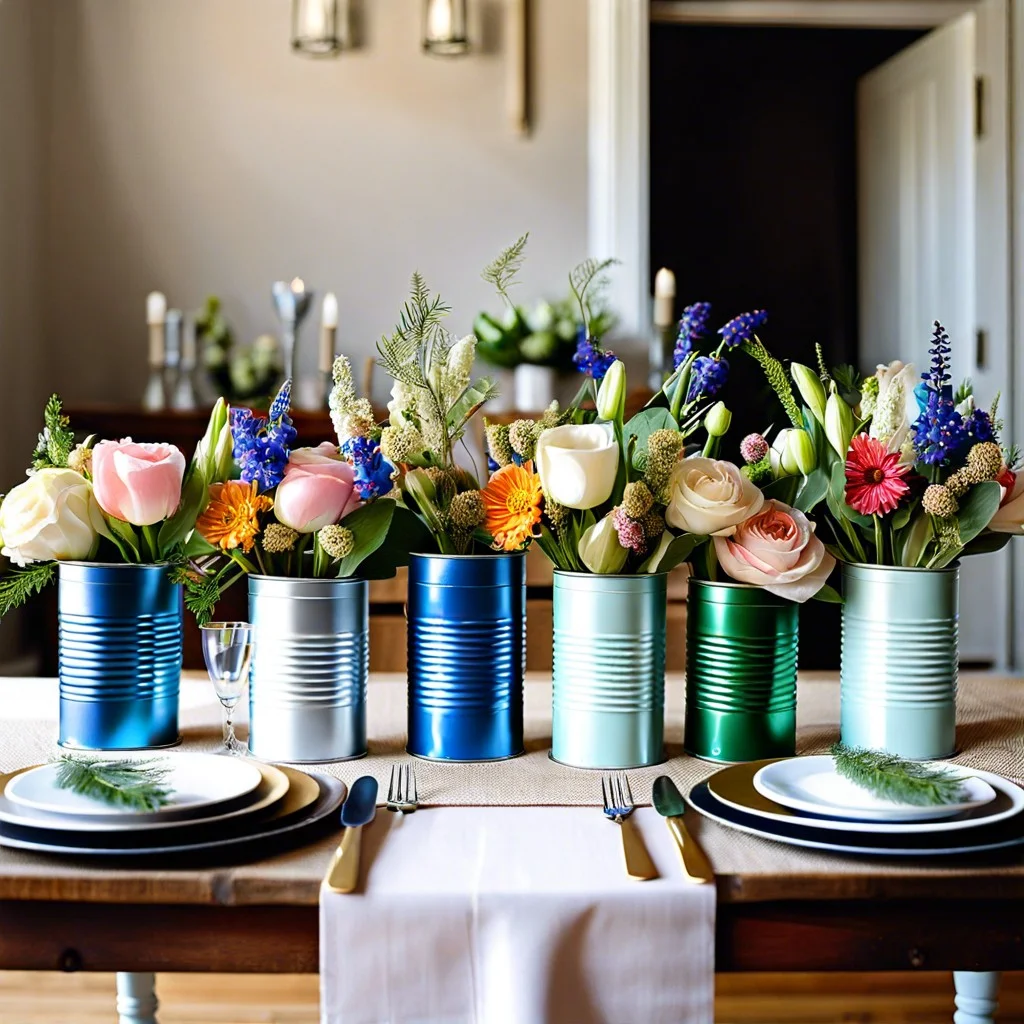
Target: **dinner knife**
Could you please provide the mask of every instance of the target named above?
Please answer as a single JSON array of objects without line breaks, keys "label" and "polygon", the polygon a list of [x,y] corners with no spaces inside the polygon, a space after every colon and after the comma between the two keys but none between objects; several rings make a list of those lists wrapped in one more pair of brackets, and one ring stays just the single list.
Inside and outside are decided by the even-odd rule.
[{"label": "dinner knife", "polygon": [[674,782],[667,776],[658,776],[653,785],[653,803],[658,813],[665,817],[667,825],[679,848],[684,874],[689,881],[696,883],[714,882],[714,874],[706,855],[690,834],[684,820],[686,804]]},{"label": "dinner knife", "polygon": [[352,893],[358,885],[362,826],[372,821],[375,815],[378,786],[376,779],[371,776],[362,776],[353,783],[341,810],[340,820],[345,829],[344,835],[333,857],[325,877],[325,883],[330,890],[341,893]]}]

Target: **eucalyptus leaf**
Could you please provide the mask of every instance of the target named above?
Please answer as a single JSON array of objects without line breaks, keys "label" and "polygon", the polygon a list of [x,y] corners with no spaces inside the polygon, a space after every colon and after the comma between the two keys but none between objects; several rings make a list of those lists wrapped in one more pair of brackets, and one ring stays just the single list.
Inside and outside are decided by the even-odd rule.
[{"label": "eucalyptus leaf", "polygon": [[1002,492],[1000,485],[992,480],[973,486],[961,500],[957,518],[962,543],[966,545],[976,537],[988,526],[999,507]]},{"label": "eucalyptus leaf", "polygon": [[636,436],[636,443],[634,453],[634,466],[637,455],[641,452],[646,454],[650,435],[656,431],[662,429],[677,430],[677,425],[669,410],[663,407],[655,407],[643,409],[632,417],[625,425],[623,429],[624,438],[628,440],[631,436]]},{"label": "eucalyptus leaf", "polygon": [[394,499],[382,498],[362,506],[351,513],[342,520],[341,525],[352,531],[354,544],[352,551],[339,562],[337,576],[343,578],[353,575],[366,558],[380,548],[387,536],[395,510]]}]

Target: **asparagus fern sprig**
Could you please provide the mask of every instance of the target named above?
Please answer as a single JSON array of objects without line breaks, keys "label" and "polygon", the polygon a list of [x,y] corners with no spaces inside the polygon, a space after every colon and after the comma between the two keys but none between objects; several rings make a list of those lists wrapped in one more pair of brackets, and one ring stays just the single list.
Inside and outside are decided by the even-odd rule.
[{"label": "asparagus fern sprig", "polygon": [[920,806],[951,804],[964,799],[963,777],[951,774],[948,768],[910,761],[882,751],[854,748],[836,742],[830,749],[838,774],[881,799],[896,803]]},{"label": "asparagus fern sprig", "polygon": [[138,811],[153,811],[167,804],[173,791],[165,784],[172,769],[167,761],[150,759],[140,760],[111,760],[63,755],[58,760],[57,787],[116,806]]},{"label": "asparagus fern sprig", "polygon": [[586,298],[587,291],[604,272],[619,261],[613,258],[599,260],[592,258],[588,258],[573,268],[569,275],[570,287],[573,294],[577,301],[587,337],[591,336],[590,314],[591,310]]},{"label": "asparagus fern sprig", "polygon": [[54,579],[56,574],[56,563],[52,562],[35,563],[24,569],[17,569],[0,578],[0,618],[4,617],[8,612],[23,605],[32,595],[38,593]]},{"label": "asparagus fern sprig", "polygon": [[32,465],[34,469],[52,468],[67,468],[68,458],[74,448],[74,435],[69,426],[69,418],[62,413],[62,402],[58,394],[53,394],[48,400],[44,410],[44,429],[38,436],[37,446],[33,454]]},{"label": "asparagus fern sprig", "polygon": [[525,258],[525,248],[530,234],[525,233],[505,249],[489,264],[482,271],[482,278],[493,286],[498,293],[510,307],[514,306],[508,294],[509,288],[513,285]]}]

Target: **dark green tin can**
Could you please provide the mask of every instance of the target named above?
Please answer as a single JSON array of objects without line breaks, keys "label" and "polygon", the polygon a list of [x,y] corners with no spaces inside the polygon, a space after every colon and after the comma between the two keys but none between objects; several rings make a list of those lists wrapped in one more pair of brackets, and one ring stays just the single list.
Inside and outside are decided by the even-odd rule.
[{"label": "dark green tin can", "polygon": [[752,585],[689,580],[687,618],[685,750],[695,756],[713,761],[736,762],[794,755],[795,749],[798,628],[798,605]]}]

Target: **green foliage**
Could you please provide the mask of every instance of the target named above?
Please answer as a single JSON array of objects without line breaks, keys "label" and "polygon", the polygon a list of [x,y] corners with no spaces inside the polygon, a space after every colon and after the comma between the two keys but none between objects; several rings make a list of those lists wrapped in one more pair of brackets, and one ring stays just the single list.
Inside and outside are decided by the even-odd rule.
[{"label": "green foliage", "polygon": [[813,596],[813,599],[825,603],[843,604],[844,600],[841,594],[828,584],[824,584]]},{"label": "green foliage", "polygon": [[237,573],[225,580],[225,573],[234,567],[234,562],[215,573],[203,573],[185,564],[172,565],[168,570],[170,582],[183,585],[185,607],[195,618],[198,625],[202,626],[212,619],[218,602],[223,593],[242,573]]},{"label": "green foliage", "polygon": [[74,447],[74,435],[69,426],[69,418],[62,413],[62,402],[58,394],[53,394],[48,400],[44,409],[44,429],[38,436],[37,445],[33,454],[32,465],[33,469],[54,468],[67,468],[68,458]]},{"label": "green foliage", "polygon": [[854,366],[843,364],[833,368],[830,375],[837,387],[841,398],[851,407],[858,405],[861,399],[861,389],[863,378],[859,371]]},{"label": "green foliage", "polygon": [[528,231],[500,253],[496,259],[486,266],[482,272],[483,279],[492,285],[503,299],[511,306],[513,305],[508,295],[508,289],[512,286],[525,258],[524,254],[529,235]]},{"label": "green foliage", "polygon": [[790,421],[793,426],[803,428],[804,422],[800,408],[794,397],[789,377],[781,362],[774,357],[758,339],[743,342],[742,349],[760,364],[768,382],[778,397]]},{"label": "green foliage", "polygon": [[613,258],[599,260],[588,258],[580,263],[570,272],[569,279],[571,290],[578,303],[585,328],[585,332],[588,337],[592,337],[590,318],[590,307],[586,300],[586,292],[603,273],[619,261]]},{"label": "green foliage", "polygon": [[669,410],[664,407],[648,407],[635,414],[624,426],[623,433],[628,440],[632,435],[636,438],[632,463],[637,472],[642,472],[641,466],[646,462],[648,442],[651,434],[660,429],[677,430],[677,425]]},{"label": "green foliage", "polygon": [[973,395],[973,384],[971,378],[966,377],[959,385],[953,397],[953,402],[958,405],[965,401]]},{"label": "green foliage", "polygon": [[914,806],[926,806],[956,803],[964,798],[963,778],[952,774],[945,767],[909,761],[883,751],[847,747],[839,742],[830,748],[838,774],[881,799]]},{"label": "green foliage", "polygon": [[962,556],[967,556],[995,552],[1000,550],[1008,544],[1013,535],[1005,532],[984,531],[966,544],[962,552]]},{"label": "green foliage", "polygon": [[159,531],[157,545],[157,558],[165,558],[172,549],[185,541],[189,533],[194,530],[196,521],[203,511],[208,501],[208,489],[205,479],[196,462],[192,461],[187,468],[183,482],[181,502],[172,516],[163,522]]},{"label": "green foliage", "polygon": [[498,397],[500,388],[492,378],[484,377],[472,382],[463,392],[447,412],[446,419],[448,429],[455,440],[461,437],[468,422],[485,403]]},{"label": "green foliage", "polygon": [[56,575],[56,562],[44,562],[33,564],[25,568],[15,570],[0,579],[0,619],[12,610],[21,606],[34,594],[41,592],[43,588],[52,582]]},{"label": "green foliage", "polygon": [[352,576],[366,558],[380,548],[388,534],[396,504],[393,499],[381,498],[361,506],[352,512],[342,520],[341,525],[350,530],[353,536],[353,547],[351,552],[338,562],[337,577],[342,578]]},{"label": "green foliage", "polygon": [[412,277],[410,298],[404,303],[396,329],[390,337],[382,337],[377,346],[380,357],[378,364],[394,379],[415,388],[428,388],[427,371],[432,358],[444,356],[451,344],[450,336],[441,325],[452,309],[437,295],[432,296],[422,276],[417,271]]},{"label": "green foliage", "polygon": [[424,521],[405,505],[396,504],[385,541],[378,549],[367,556],[359,567],[358,574],[361,579],[383,579],[395,576],[398,566],[408,565],[410,552],[431,551],[431,534]]},{"label": "green foliage", "polygon": [[993,481],[986,481],[975,486],[961,499],[957,517],[961,542],[964,546],[969,543],[985,529],[998,509],[1001,498],[1001,489],[999,484]]},{"label": "green foliage", "polygon": [[657,561],[657,565],[651,565],[645,570],[642,566],[640,571],[661,572],[666,572],[675,568],[687,560],[698,545],[704,543],[708,539],[686,533],[671,539],[662,555]]},{"label": "green foliage", "polygon": [[173,791],[165,784],[173,768],[168,761],[151,759],[107,760],[98,758],[63,755],[58,759],[57,784],[59,788],[116,806],[142,812],[155,810],[167,804]]}]

